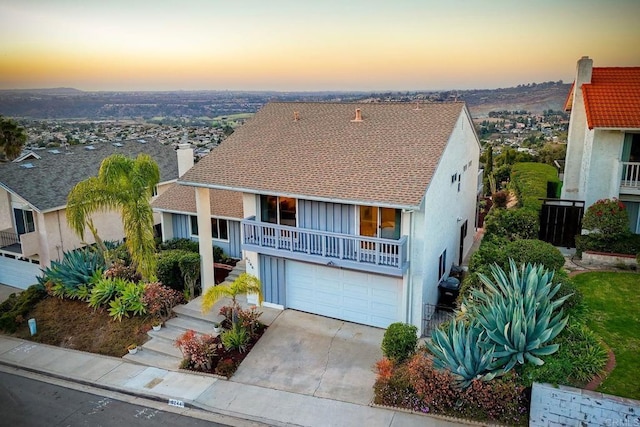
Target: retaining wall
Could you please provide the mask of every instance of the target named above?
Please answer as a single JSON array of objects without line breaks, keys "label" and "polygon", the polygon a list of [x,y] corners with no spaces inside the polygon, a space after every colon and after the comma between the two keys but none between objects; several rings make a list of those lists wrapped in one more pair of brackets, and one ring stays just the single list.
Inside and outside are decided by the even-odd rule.
[{"label": "retaining wall", "polygon": [[534,383],[532,390],[529,426],[600,426],[623,427],[640,427],[640,401],[564,386],[555,387],[549,384]]}]

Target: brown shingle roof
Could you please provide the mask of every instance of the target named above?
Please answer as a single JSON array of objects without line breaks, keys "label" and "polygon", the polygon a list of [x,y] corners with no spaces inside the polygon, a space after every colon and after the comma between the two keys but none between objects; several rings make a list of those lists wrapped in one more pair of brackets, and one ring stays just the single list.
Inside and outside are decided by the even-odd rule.
[{"label": "brown shingle roof", "polygon": [[[179,181],[188,184],[235,189],[268,194],[283,194],[304,197],[414,208],[420,204],[455,125],[463,110],[464,102],[422,104],[416,110],[416,104],[402,103],[268,103],[250,120],[185,174]],[[354,122],[356,108],[361,109],[362,121]],[[298,120],[294,120],[294,112],[298,112]]]},{"label": "brown shingle roof", "polygon": [[[191,214],[196,214],[195,188],[177,184],[172,184],[169,188],[160,195],[152,204],[152,208],[162,211],[167,211]],[[213,216],[221,217],[243,219],[243,208],[242,193],[226,190],[210,189],[210,200],[211,212]]]}]

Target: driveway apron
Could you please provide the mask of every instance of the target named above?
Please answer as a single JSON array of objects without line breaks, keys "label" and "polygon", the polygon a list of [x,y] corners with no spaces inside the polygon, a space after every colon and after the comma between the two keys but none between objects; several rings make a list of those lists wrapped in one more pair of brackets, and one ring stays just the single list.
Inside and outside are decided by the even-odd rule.
[{"label": "driveway apron", "polygon": [[367,405],[373,397],[373,385],[375,380],[374,363],[382,357],[380,346],[384,333],[383,329],[376,328],[291,310],[286,310],[279,315],[247,357],[233,376],[232,381],[285,391]]}]

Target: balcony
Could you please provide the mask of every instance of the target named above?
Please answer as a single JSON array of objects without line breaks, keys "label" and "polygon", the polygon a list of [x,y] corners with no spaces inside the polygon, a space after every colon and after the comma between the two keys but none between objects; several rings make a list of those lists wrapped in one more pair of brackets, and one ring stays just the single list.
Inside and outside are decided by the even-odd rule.
[{"label": "balcony", "polygon": [[20,236],[11,229],[10,229],[0,231],[0,251],[1,251],[17,255],[22,255],[22,249],[20,241]]},{"label": "balcony", "polygon": [[640,163],[630,162],[621,162],[621,167],[622,171],[621,175],[620,188],[619,190],[620,194],[629,194],[640,195]]},{"label": "balcony", "polygon": [[375,273],[397,276],[402,276],[408,267],[407,252],[407,237],[403,236],[398,240],[383,239],[291,227],[255,221],[255,216],[242,220],[243,238],[243,244],[242,249],[268,255],[333,266]]}]

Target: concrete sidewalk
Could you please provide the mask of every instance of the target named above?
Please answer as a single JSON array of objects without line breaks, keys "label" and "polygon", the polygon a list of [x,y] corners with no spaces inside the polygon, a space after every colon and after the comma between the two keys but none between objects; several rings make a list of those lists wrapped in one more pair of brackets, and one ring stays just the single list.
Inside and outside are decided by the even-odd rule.
[{"label": "concrete sidewalk", "polygon": [[139,365],[122,359],[55,347],[0,335],[0,364],[43,374],[111,391],[154,400],[167,402],[171,399],[183,402],[186,406],[241,419],[276,426],[390,426],[454,426],[459,424],[431,417],[306,395],[276,390],[266,387],[242,384],[194,373],[172,371]]}]

